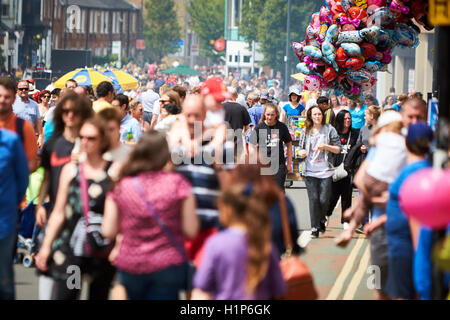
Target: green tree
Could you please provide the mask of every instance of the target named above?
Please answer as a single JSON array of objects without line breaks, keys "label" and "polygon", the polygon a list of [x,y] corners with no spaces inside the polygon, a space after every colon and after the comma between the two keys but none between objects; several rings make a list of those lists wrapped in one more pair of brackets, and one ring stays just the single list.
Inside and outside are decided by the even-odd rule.
[{"label": "green tree", "polygon": [[146,55],[153,61],[160,62],[163,57],[171,53],[175,53],[179,48],[173,42],[180,39],[181,28],[178,23],[175,8],[174,0],[145,0],[145,7],[147,11],[144,28],[144,37],[146,49]]},{"label": "green tree", "polygon": [[[286,40],[287,4],[287,0],[246,0],[243,8],[250,7],[250,1],[253,9],[248,11],[244,10],[239,32],[245,36],[250,45],[252,40],[259,42],[261,46],[261,50],[264,55],[264,59],[263,64],[269,66],[275,70],[284,73],[285,67],[284,58],[285,54]],[[305,37],[305,31],[307,26],[310,22],[311,16],[315,11],[316,13],[325,2],[322,0],[291,0],[291,12],[290,37],[291,41],[303,41]],[[297,64],[297,59],[293,51],[289,49],[290,69]]]},{"label": "green tree", "polygon": [[188,7],[188,11],[191,18],[191,23],[190,28],[199,35],[200,42],[199,51],[201,55],[209,58],[215,61],[219,60],[220,56],[224,56],[225,51],[214,53],[214,46],[213,44],[216,39],[223,38],[224,30],[224,24],[225,2],[224,0],[191,0]]}]

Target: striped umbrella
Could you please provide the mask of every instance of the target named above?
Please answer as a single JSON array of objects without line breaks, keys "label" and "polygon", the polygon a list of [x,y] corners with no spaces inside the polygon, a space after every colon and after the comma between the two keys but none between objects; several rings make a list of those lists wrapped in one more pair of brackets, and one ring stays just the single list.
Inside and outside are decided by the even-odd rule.
[{"label": "striped umbrella", "polygon": [[95,70],[91,68],[79,68],[66,74],[57,80],[54,85],[57,88],[64,88],[67,80],[72,79],[77,82],[79,86],[90,86],[94,88],[98,86],[98,84],[104,81],[111,82],[110,78]]},{"label": "striped umbrella", "polygon": [[111,80],[116,91],[121,90],[130,90],[139,88],[139,81],[135,78],[129,74],[123,71],[113,68],[109,69],[99,69],[100,72]]}]

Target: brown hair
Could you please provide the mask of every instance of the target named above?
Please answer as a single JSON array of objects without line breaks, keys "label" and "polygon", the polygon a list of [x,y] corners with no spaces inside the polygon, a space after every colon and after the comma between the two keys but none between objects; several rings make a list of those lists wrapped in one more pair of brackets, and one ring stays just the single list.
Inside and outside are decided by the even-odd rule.
[{"label": "brown hair", "polygon": [[239,183],[230,185],[222,191],[218,199],[218,204],[219,208],[224,205],[231,207],[235,218],[245,224],[247,233],[247,240],[248,252],[245,290],[248,295],[252,294],[257,288],[268,272],[271,249],[271,225],[268,208],[266,205],[262,196],[259,192],[259,184]]},{"label": "brown hair", "polygon": [[62,97],[59,101],[54,111],[54,115],[55,131],[54,135],[61,134],[64,130],[65,125],[62,119],[63,107],[68,101],[72,101],[74,104],[75,113],[79,114],[81,118],[80,126],[78,130],[80,129],[84,121],[93,116],[94,113],[92,108],[92,104],[90,100],[85,97],[82,97],[76,94],[72,90],[68,90]]},{"label": "brown hair", "polygon": [[112,121],[114,121],[120,126],[122,119],[122,115],[120,111],[116,108],[107,108],[103,109],[99,112],[96,114],[100,117],[105,121],[107,122]]},{"label": "brown hair", "polygon": [[127,162],[123,166],[120,175],[120,180],[124,177],[129,177],[136,176],[143,172],[158,171],[164,168],[170,158],[170,154],[168,144],[165,135],[152,129],[151,131],[144,133],[130,155]]},{"label": "brown hair", "polygon": [[170,85],[166,84],[162,85],[159,89],[159,94],[160,96],[164,94],[168,91],[172,89],[171,88]]},{"label": "brown hair", "polygon": [[195,86],[197,87],[194,87],[191,91],[192,94],[200,94],[201,88],[200,86]]},{"label": "brown hair", "polygon": [[182,86],[177,86],[179,85],[172,87],[172,90],[178,93],[180,98],[181,99],[183,100],[186,96],[187,92],[186,88]]},{"label": "brown hair", "polygon": [[373,116],[374,120],[378,120],[378,119],[382,112],[382,108],[378,106],[372,105],[368,107],[367,110],[369,113],[370,114]]},{"label": "brown hair", "polygon": [[134,99],[130,101],[129,104],[129,110],[133,110],[137,108],[140,103],[141,105],[141,102],[139,100],[135,99]]},{"label": "brown hair", "polygon": [[408,96],[407,94],[402,94],[397,97],[398,103],[399,101],[402,105],[405,101],[407,101],[409,97]]},{"label": "brown hair", "polygon": [[0,86],[2,86],[6,89],[13,92],[13,95],[16,95],[17,91],[17,87],[15,82],[11,78],[4,76],[2,77],[0,77]]},{"label": "brown hair", "polygon": [[307,110],[305,124],[305,131],[306,135],[309,134],[310,130],[312,129],[314,124],[312,118],[312,110],[316,108],[319,109],[322,115],[322,125],[325,125],[326,120],[325,118],[324,111],[318,106],[312,106]]},{"label": "brown hair", "polygon": [[419,156],[423,156],[427,155],[430,151],[430,143],[428,139],[426,138],[418,138],[412,143],[406,142],[406,146],[408,151],[413,154]]},{"label": "brown hair", "polygon": [[266,119],[265,114],[267,109],[270,108],[274,109],[276,113],[276,119],[278,120],[280,117],[280,111],[278,107],[275,104],[271,103],[267,103],[265,104],[264,105],[264,111],[261,118],[260,123],[263,123]]},{"label": "brown hair", "polygon": [[81,125],[83,126],[87,124],[94,126],[97,130],[98,131],[102,146],[100,150],[102,154],[109,150],[110,146],[110,139],[108,134],[107,125],[104,119],[98,115],[94,115],[94,116],[90,118],[85,120],[85,122]]},{"label": "brown hair", "polygon": [[161,95],[167,95],[169,97],[170,103],[174,104],[179,107],[181,107],[181,100],[179,95],[176,91],[172,90],[170,90]]}]

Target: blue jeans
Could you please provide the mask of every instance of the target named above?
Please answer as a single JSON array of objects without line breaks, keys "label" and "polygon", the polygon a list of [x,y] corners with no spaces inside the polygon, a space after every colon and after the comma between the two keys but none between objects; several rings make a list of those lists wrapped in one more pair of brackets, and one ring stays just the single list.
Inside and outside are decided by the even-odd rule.
[{"label": "blue jeans", "polygon": [[13,261],[13,250],[16,244],[16,233],[15,231],[5,237],[0,239],[0,300],[14,300],[15,298],[14,276]]},{"label": "blue jeans", "polygon": [[151,123],[153,114],[151,113],[153,112],[150,112],[144,111],[143,116],[143,121],[145,121],[149,123],[150,125]]},{"label": "blue jeans", "polygon": [[186,288],[188,272],[188,265],[185,263],[181,265],[171,266],[163,270],[147,274],[137,275],[132,274],[119,270],[119,282],[126,288],[128,299],[133,300],[178,300],[178,295],[180,290],[185,290]]}]

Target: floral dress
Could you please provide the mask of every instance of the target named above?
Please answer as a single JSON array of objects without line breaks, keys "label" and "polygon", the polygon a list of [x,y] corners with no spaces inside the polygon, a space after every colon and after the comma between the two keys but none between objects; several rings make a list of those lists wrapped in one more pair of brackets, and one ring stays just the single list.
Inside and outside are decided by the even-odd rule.
[{"label": "floral dress", "polygon": [[[85,253],[86,235],[86,223],[82,208],[79,173],[79,165],[75,170],[74,177],[69,185],[68,196],[68,200],[65,209],[65,222],[59,235],[52,244],[52,256],[49,262],[49,273],[55,279],[64,280],[68,278],[67,268],[71,265],[81,265],[84,258],[91,258]],[[89,221],[90,227],[101,231],[101,225],[103,217],[105,198],[110,186],[111,180],[107,173],[112,162],[108,162],[105,170],[94,179],[87,179],[89,200]]]}]

